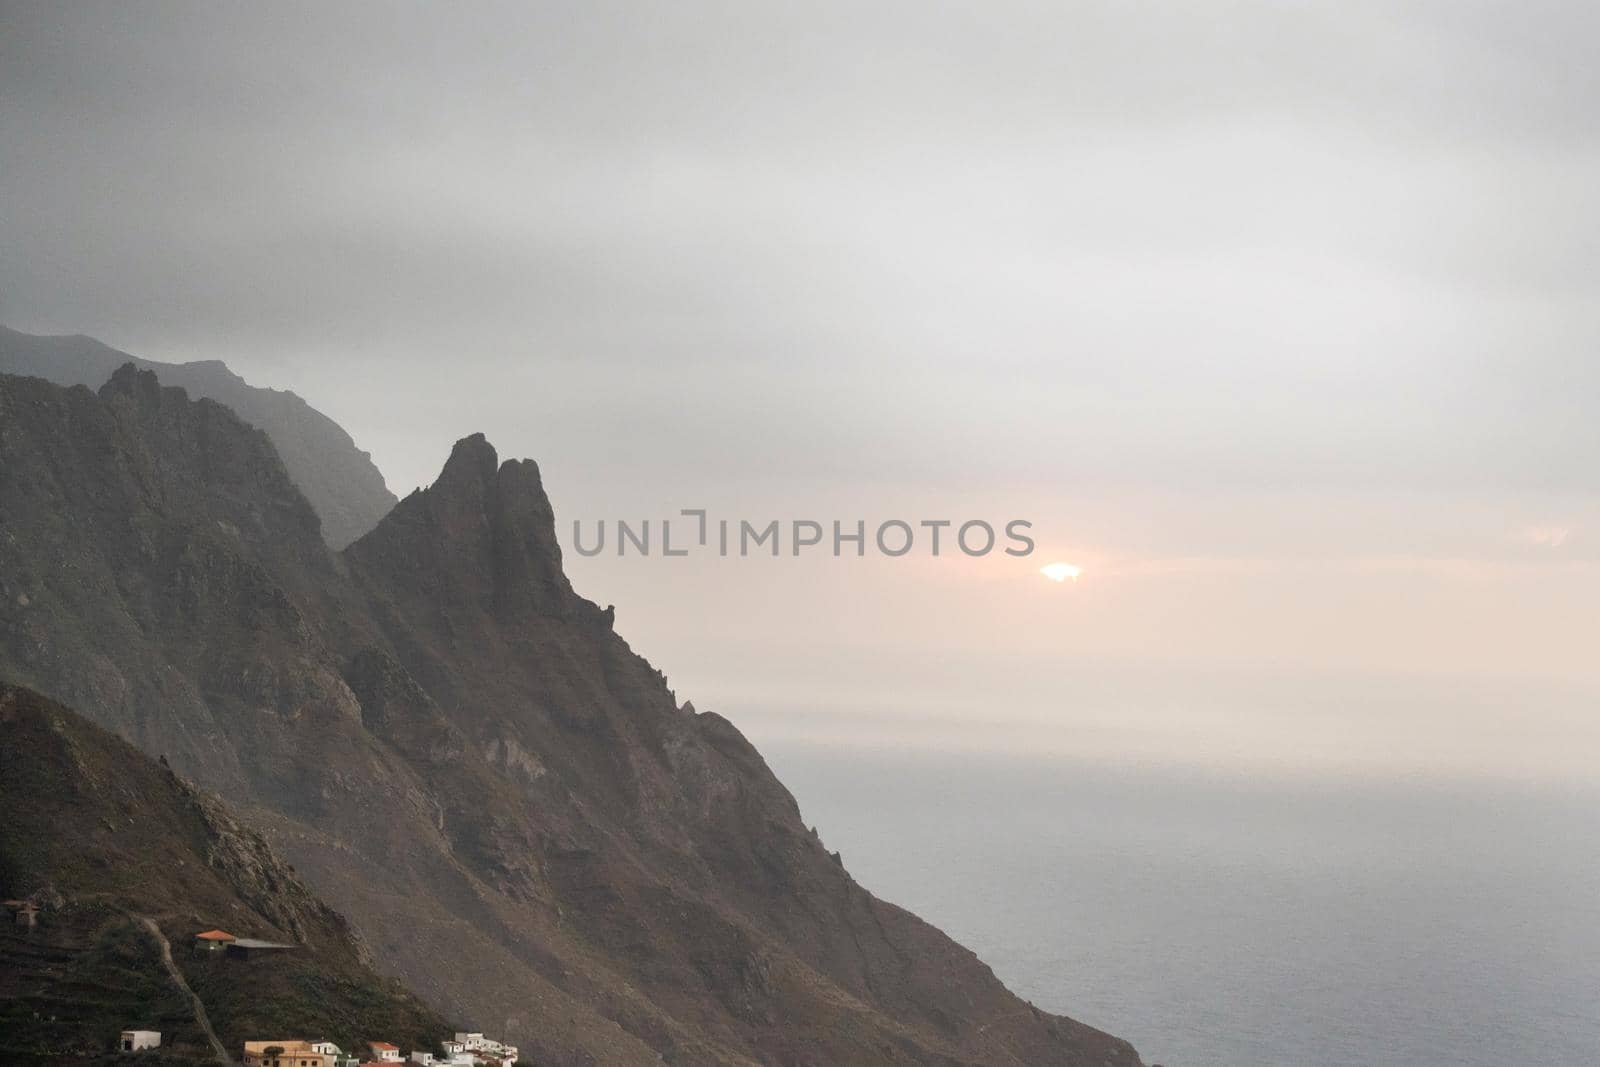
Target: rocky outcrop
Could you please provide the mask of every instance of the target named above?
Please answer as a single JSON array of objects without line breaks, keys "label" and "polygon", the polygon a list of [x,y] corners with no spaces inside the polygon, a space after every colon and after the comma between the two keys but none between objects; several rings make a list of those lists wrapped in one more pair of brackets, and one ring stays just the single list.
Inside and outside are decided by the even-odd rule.
[{"label": "rocky outcrop", "polygon": [[54,692],[77,691],[87,712],[243,804],[248,818],[362,934],[376,959],[449,1015],[509,1032],[545,1067],[670,1063],[686,1065],[1136,1065],[1125,1042],[1019,1002],[976,957],[918,919],[864,891],[803,821],[794,800],[730,720],[679,705],[665,678],[613,631],[609,614],[575,593],[564,575],[551,506],[532,462],[502,460],[480,435],[458,442],[436,483],[407,497],[373,530],[337,556],[321,547],[247,426],[122,370],[100,395],[0,377],[0,671]]},{"label": "rocky outcrop", "polygon": [[292,480],[320,517],[323,536],[337,550],[372,529],[396,502],[368,453],[360,450],[341,426],[291,392],[251,386],[218,359],[175,364],[138,359],[85,336],[36,336],[0,327],[0,373],[39,377],[60,384],[99,388],[118,367],[128,363],[158,373],[164,385],[184,387],[190,396],[216,400],[268,435]]},{"label": "rocky outcrop", "polygon": [[491,620],[502,627],[532,616],[562,616],[593,607],[575,595],[563,571],[552,509],[543,490],[538,467],[530,460],[499,462],[495,449],[479,433],[457,442],[437,480],[425,490],[419,489],[398,504],[371,533],[352,546],[349,555],[413,610],[442,611]]}]

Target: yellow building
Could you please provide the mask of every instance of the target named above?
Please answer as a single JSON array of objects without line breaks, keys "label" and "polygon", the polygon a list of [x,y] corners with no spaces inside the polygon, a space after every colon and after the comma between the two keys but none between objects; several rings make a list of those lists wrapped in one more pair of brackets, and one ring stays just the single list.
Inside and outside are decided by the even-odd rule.
[{"label": "yellow building", "polygon": [[330,1043],[299,1040],[272,1040],[268,1041],[248,1041],[244,1043],[243,1064],[247,1067],[336,1067],[339,1058],[339,1050]]}]

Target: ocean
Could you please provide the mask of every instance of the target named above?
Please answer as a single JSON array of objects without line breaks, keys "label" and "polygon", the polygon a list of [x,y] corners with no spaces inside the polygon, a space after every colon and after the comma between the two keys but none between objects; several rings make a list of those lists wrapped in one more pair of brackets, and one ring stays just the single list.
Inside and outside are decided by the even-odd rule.
[{"label": "ocean", "polygon": [[1133,1041],[1147,1064],[1181,1067],[1584,1067],[1600,1064],[1600,787],[1535,787],[1508,782],[1261,777],[1139,767],[1115,770],[1071,761],[832,747],[758,737],[770,764],[795,794],[805,815],[862,885],[926,918],[978,953],[1015,992],[1043,1008],[1072,1016]]}]

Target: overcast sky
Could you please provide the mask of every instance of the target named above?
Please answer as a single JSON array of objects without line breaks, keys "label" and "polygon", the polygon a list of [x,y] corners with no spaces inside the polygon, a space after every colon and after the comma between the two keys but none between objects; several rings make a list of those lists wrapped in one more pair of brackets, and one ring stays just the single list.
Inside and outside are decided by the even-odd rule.
[{"label": "overcast sky", "polygon": [[[216,5],[0,3],[0,322],[31,332],[83,332],[152,360],[223,359],[254,383],[295,389],[349,428],[401,494],[432,479],[455,438],[482,429],[505,455],[538,458],[562,519],[658,515],[691,505],[755,516],[1032,518],[1041,544],[1033,560],[770,563],[573,560],[580,589],[619,608],[619,627],[698,702],[780,726],[894,713],[897,732],[932,737],[932,703],[952,722],[1054,724],[1065,746],[1149,759],[1194,753],[1194,737],[1225,737],[1216,759],[1302,760],[1310,733],[1273,733],[1284,698],[1261,677],[1337,675],[1345,707],[1387,706],[1398,677],[1435,680],[1411,705],[1448,715],[1466,678],[1517,679],[1531,704],[1564,715],[1600,682],[1592,651],[1600,577],[1600,74],[1600,9],[1579,3],[1448,3]],[[1349,763],[1398,751],[1390,735],[1356,727],[1314,733]],[[1034,568],[1057,557],[1086,566],[1078,586],[1048,586]],[[1485,704],[1480,764],[1517,731]],[[928,660],[962,664],[960,675],[929,682]]]}]

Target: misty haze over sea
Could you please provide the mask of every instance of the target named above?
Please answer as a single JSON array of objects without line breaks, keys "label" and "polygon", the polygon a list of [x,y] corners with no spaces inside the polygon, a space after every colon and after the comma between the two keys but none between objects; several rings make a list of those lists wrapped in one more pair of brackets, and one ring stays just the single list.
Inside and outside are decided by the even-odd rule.
[{"label": "misty haze over sea", "polygon": [[1600,789],[1479,780],[1439,781],[1249,776],[1149,768],[1111,770],[1072,760],[823,746],[754,736],[812,823],[865,886],[940,926],[990,964],[1002,980],[1031,1002],[1126,1036],[1149,1062],[1174,1067],[1501,1067],[1600,1062],[1595,993],[1600,984]]}]

